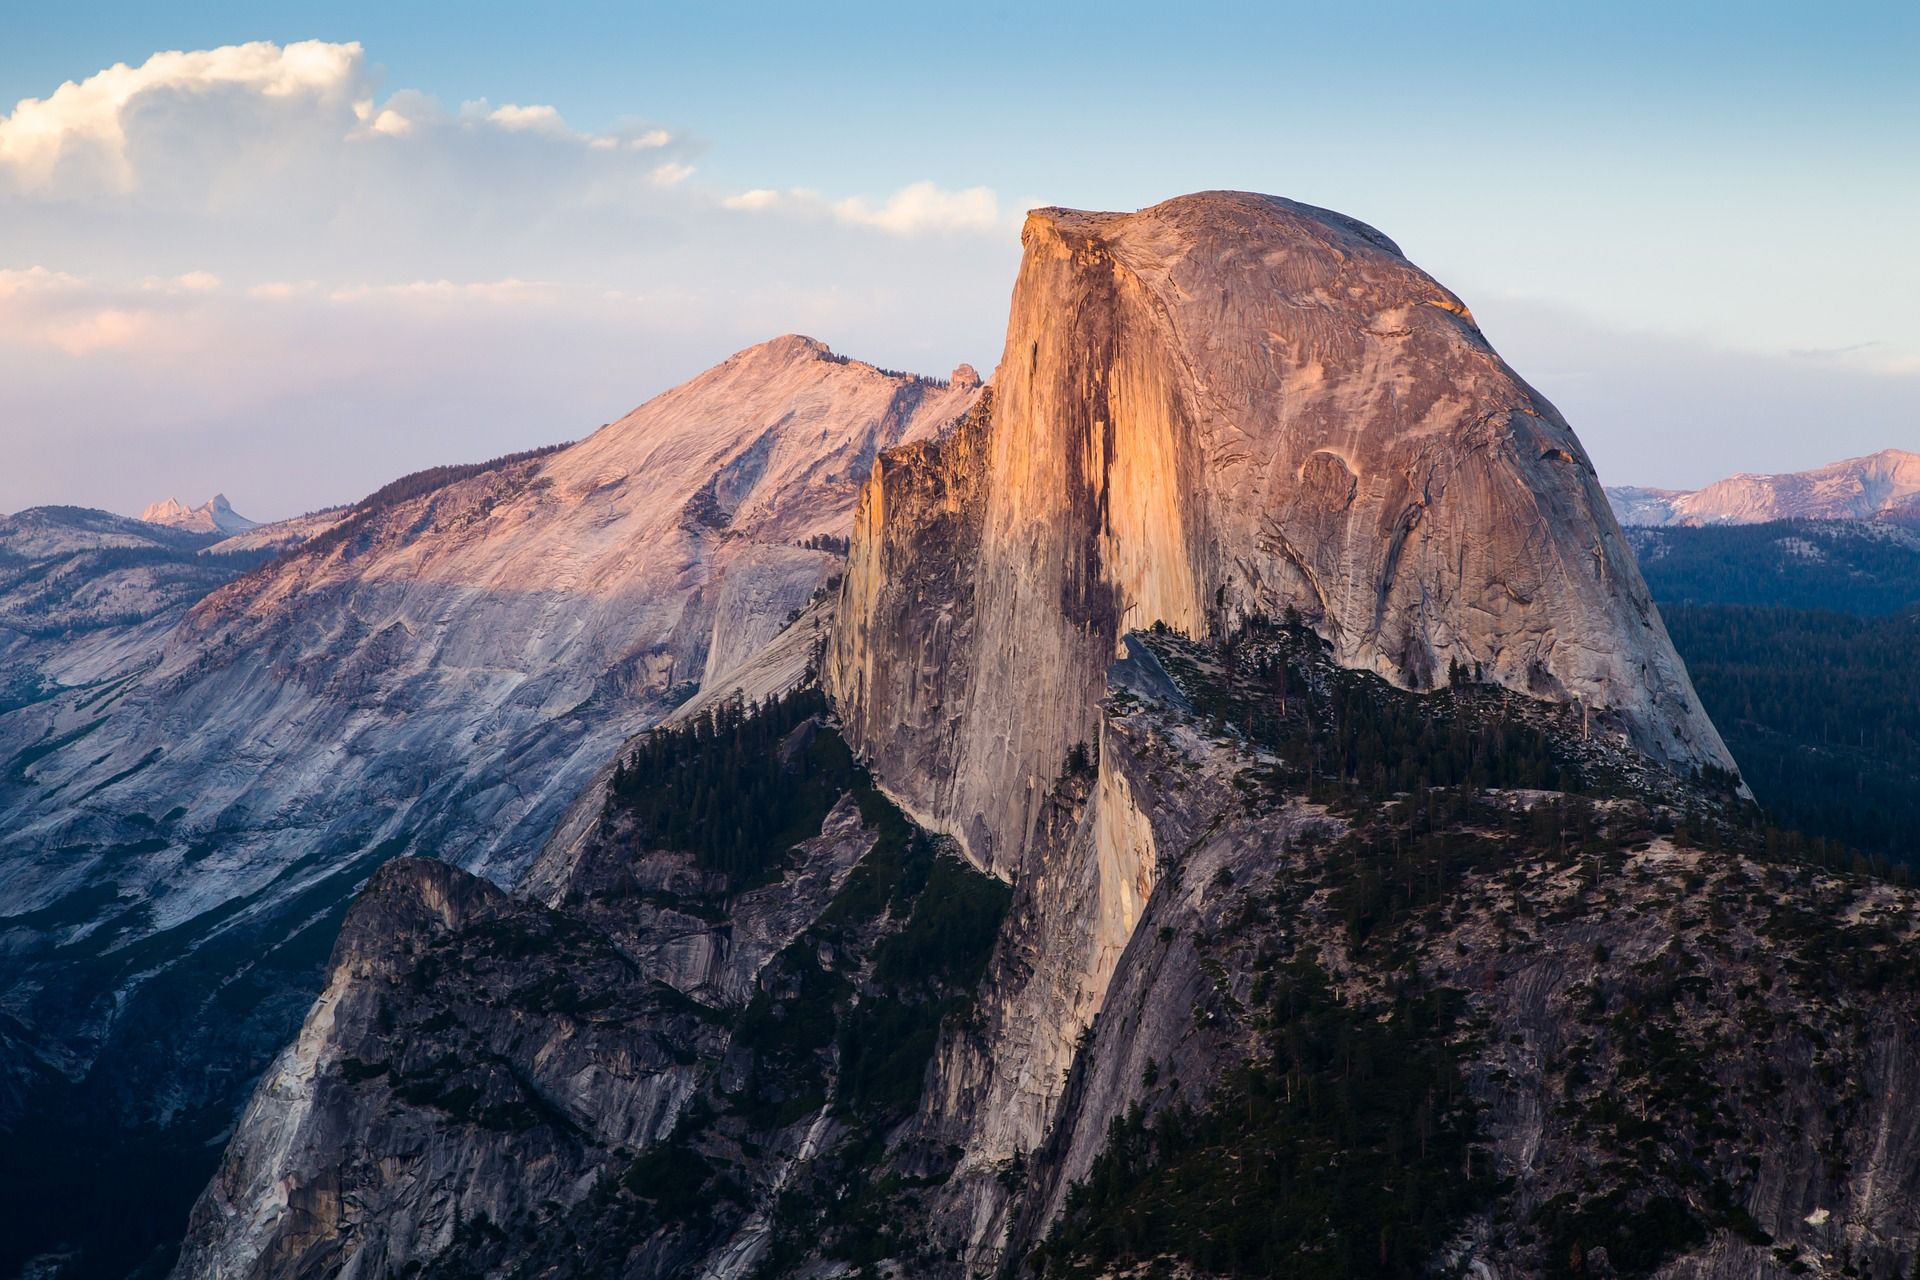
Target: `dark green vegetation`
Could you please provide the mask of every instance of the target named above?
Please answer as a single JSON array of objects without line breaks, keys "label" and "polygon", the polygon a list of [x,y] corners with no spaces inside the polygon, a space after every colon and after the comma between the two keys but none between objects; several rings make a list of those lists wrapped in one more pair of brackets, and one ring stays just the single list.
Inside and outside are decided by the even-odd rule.
[{"label": "dark green vegetation", "polygon": [[896,1205],[903,1181],[888,1169],[887,1137],[917,1104],[942,1020],[966,1015],[1012,893],[1007,886],[963,864],[900,814],[855,767],[843,779],[878,838],[821,918],[782,954],[737,1022],[733,1044],[751,1052],[753,1065],[741,1090],[715,1098],[723,1133],[730,1120],[760,1130],[799,1123],[826,1106],[844,1131],[839,1142],[807,1165],[776,1201],[774,1242],[759,1272],[771,1276],[811,1256],[866,1266],[881,1259],[914,1255],[920,1243],[904,1235]]},{"label": "dark green vegetation", "polygon": [[1757,524],[1689,528],[1631,529],[1627,534],[1649,588],[1664,610],[1669,603],[1765,606],[1842,612],[1865,616],[1901,612],[1920,601],[1920,536],[1888,525],[1837,521],[1795,520]]},{"label": "dark green vegetation", "polygon": [[1757,797],[1779,826],[1908,863],[1920,860],[1920,537],[1878,524],[1794,521],[1759,525],[1629,531],[1645,576],[1703,702]]},{"label": "dark green vegetation", "polygon": [[1412,983],[1380,1013],[1362,1017],[1330,989],[1326,975],[1311,958],[1269,954],[1255,981],[1262,1000],[1252,1015],[1261,1027],[1257,1055],[1229,1071],[1200,1111],[1178,1103],[1147,1121],[1138,1104],[1110,1126],[1107,1145],[1085,1180],[1072,1188],[1060,1226],[1028,1264],[1050,1275],[1097,1276],[1118,1260],[1173,1257],[1215,1276],[1420,1276],[1466,1212],[1485,1202],[1492,1189],[1484,1158],[1474,1159],[1475,1116],[1448,1033],[1457,1015],[1457,995]]},{"label": "dark green vegetation", "polygon": [[[760,972],[752,998],[732,1009],[685,1004],[716,1036],[701,1084],[666,1141],[633,1155],[586,1200],[558,1217],[472,1227],[426,1273],[449,1278],[486,1274],[501,1258],[534,1256],[558,1275],[614,1275],[643,1255],[670,1271],[668,1259],[697,1256],[732,1233],[754,1205],[772,1203],[774,1238],[761,1270],[770,1274],[812,1257],[862,1265],[914,1253],[919,1243],[904,1235],[898,1200],[916,1184],[890,1170],[889,1137],[917,1104],[942,1020],[967,1016],[1011,892],[946,852],[880,794],[822,714],[819,690],[806,687],[760,704],[725,704],[685,725],[655,732],[619,764],[607,801],[620,836],[591,856],[616,861],[666,847],[715,875],[710,894],[676,896],[672,910],[698,919],[726,920],[734,894],[771,882],[792,863],[794,843],[816,834],[834,804],[851,795],[874,842],[815,920]],[[774,1194],[767,1181],[823,1116],[829,1141]],[[590,896],[595,920],[632,918],[637,905],[615,889]],[[553,1005],[550,993],[528,989],[529,1012]]]},{"label": "dark green vegetation", "polygon": [[1869,619],[1831,612],[1742,606],[1666,604],[1661,609],[1699,693],[1757,797],[1778,824],[1912,864],[1920,861],[1920,611]]},{"label": "dark green vegetation", "polygon": [[[880,1259],[927,1259],[925,1241],[911,1230],[903,1206],[924,1182],[894,1170],[888,1144],[891,1131],[910,1116],[920,1097],[942,1020],[966,1017],[1011,895],[1010,889],[946,854],[894,812],[882,822],[882,838],[815,929],[799,938],[781,960],[805,965],[804,950],[826,944],[829,955],[849,958],[843,983],[807,986],[779,1012],[785,1027],[776,1043],[786,1052],[808,1045],[816,1058],[820,1096],[844,1131],[840,1141],[804,1167],[775,1203],[774,1239],[756,1274],[783,1275],[811,1257],[851,1264],[863,1274]],[[753,1027],[751,1006],[735,1043],[762,1041],[766,1031]],[[886,801],[872,793],[860,797],[869,818],[884,816],[867,806]]]},{"label": "dark green vegetation", "polygon": [[[1276,627],[1257,620],[1223,645],[1202,645],[1160,632],[1146,642],[1201,716],[1282,758],[1243,799],[1255,815],[1290,799],[1310,798],[1348,815],[1349,835],[1305,838],[1261,890],[1248,886],[1220,930],[1193,936],[1217,994],[1195,1019],[1239,1028],[1239,1061],[1208,1089],[1203,1105],[1136,1106],[1112,1122],[1105,1148],[1085,1180],[1070,1189],[1065,1216],[1026,1265],[1044,1275],[1091,1277],[1160,1258],[1215,1276],[1421,1276],[1466,1219],[1500,1192],[1462,1069],[1467,1053],[1463,993],[1422,976],[1412,942],[1469,880],[1539,856],[1578,859],[1600,839],[1593,803],[1577,795],[1528,809],[1490,801],[1483,790],[1580,779],[1579,727],[1563,711],[1472,683],[1421,696],[1334,666],[1323,642],[1295,621]],[[1362,998],[1333,989],[1300,922],[1317,892],[1374,990]],[[1585,771],[1612,778],[1613,761],[1590,749]],[[1179,887],[1185,871],[1177,859],[1161,867],[1164,881]],[[1230,973],[1250,978],[1251,1000],[1236,998]],[[1209,889],[1230,894],[1235,878],[1224,870]],[[1162,1080],[1151,1067],[1147,1097]]]},{"label": "dark green vegetation", "polygon": [[816,732],[816,719],[825,709],[824,694],[812,687],[783,694],[764,705],[725,701],[684,725],[656,729],[616,765],[609,802],[626,807],[637,823],[642,841],[692,855],[701,869],[722,872],[736,888],[761,878],[796,843],[816,833],[831,806],[852,783],[852,761],[837,734]]},{"label": "dark green vegetation", "polygon": [[1219,644],[1199,644],[1160,630],[1151,640],[1160,663],[1187,691],[1197,712],[1277,754],[1283,763],[1268,775],[1269,784],[1283,791],[1300,789],[1318,802],[1382,798],[1415,788],[1510,787],[1571,791],[1616,786],[1619,772],[1598,748],[1583,751],[1569,742],[1581,734],[1579,713],[1476,681],[1472,672],[1456,670],[1454,684],[1420,696],[1395,689],[1371,674],[1339,668],[1325,642],[1295,617],[1276,624],[1257,616]]},{"label": "dark green vegetation", "polygon": [[[1901,903],[1862,911],[1877,890],[1868,865],[1835,846],[1774,828],[1728,790],[1729,779],[1634,775],[1560,709],[1522,699],[1485,704],[1486,691],[1463,681],[1465,703],[1392,689],[1371,676],[1326,670],[1313,640],[1293,628],[1252,627],[1222,647],[1156,634],[1145,642],[1222,746],[1278,751],[1259,788],[1236,783],[1246,824],[1312,796],[1347,824],[1309,829],[1277,856],[1250,843],[1247,862],[1218,866],[1204,890],[1220,904],[1194,925],[1175,902],[1194,893],[1182,853],[1163,855],[1162,882],[1141,925],[1167,947],[1189,943],[1214,989],[1194,1009],[1194,1025],[1226,1041],[1208,1055],[1227,1065],[1196,1101],[1177,1081],[1207,1058],[1147,1064],[1141,1101],[1111,1122],[1104,1149],[1025,1268],[1049,1276],[1188,1274],[1319,1277],[1428,1274],[1474,1214],[1522,1275],[1590,1276],[1604,1249],[1610,1275],[1643,1277],[1718,1233],[1791,1261],[1801,1246],[1779,1243],[1747,1212],[1768,1167],[1817,1142],[1821,1196],[1838,1202],[1863,1121],[1860,1085],[1879,1035],[1902,1036],[1920,987]],[[1524,1187],[1496,1157],[1491,1118],[1521,1115],[1539,1078],[1553,1107]],[[1530,800],[1501,793],[1499,779],[1529,777],[1544,761],[1568,779],[1606,779],[1606,787]],[[1423,741],[1428,758],[1461,760],[1392,795],[1402,742]],[[1568,984],[1562,993],[1503,987],[1516,970]],[[1664,834],[1682,853],[1643,864],[1634,855]],[[1141,759],[1180,791],[1179,762],[1162,762],[1150,749]],[[1115,714],[1154,724],[1154,707],[1121,697]],[[1911,1251],[1895,1242],[1872,1269],[1912,1266]],[[1337,984],[1324,968],[1328,935],[1339,939]],[[1128,731],[1113,749],[1158,737]]]}]

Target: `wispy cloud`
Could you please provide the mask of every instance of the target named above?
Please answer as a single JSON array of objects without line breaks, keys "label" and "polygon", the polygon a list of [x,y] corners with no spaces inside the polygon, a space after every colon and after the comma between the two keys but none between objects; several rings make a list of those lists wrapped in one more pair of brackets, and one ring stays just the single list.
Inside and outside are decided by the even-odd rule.
[{"label": "wispy cloud", "polygon": [[[624,132],[585,132],[568,127],[556,106],[488,103],[477,99],[451,114],[426,94],[403,89],[382,101],[362,46],[309,40],[283,45],[262,41],[208,50],[156,54],[136,67],[121,62],[80,81],[69,81],[44,98],[25,98],[0,120],[0,187],[52,199],[135,192],[179,154],[217,167],[222,139],[264,140],[298,155],[332,144],[420,141],[426,134],[491,130],[505,134],[528,134],[595,152],[658,152],[677,142],[671,131],[643,126]],[[233,159],[253,159],[244,146],[226,153]]]},{"label": "wispy cloud", "polygon": [[856,196],[833,204],[835,216],[848,223],[875,227],[896,234],[907,235],[928,231],[993,231],[1000,226],[1001,218],[995,193],[982,185],[955,191],[942,190],[930,181],[921,181],[901,189],[876,208]]},{"label": "wispy cloud", "polygon": [[925,179],[898,190],[877,205],[862,197],[831,199],[814,190],[803,188],[783,190],[756,188],[725,197],[721,203],[728,209],[751,212],[785,212],[804,216],[827,217],[845,225],[875,229],[899,236],[957,232],[999,232],[1007,229],[996,193],[984,186],[949,191]]}]

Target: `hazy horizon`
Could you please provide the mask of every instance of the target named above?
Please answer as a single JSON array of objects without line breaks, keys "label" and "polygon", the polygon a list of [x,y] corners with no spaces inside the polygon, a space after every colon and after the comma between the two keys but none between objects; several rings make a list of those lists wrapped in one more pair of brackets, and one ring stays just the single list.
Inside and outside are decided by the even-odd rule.
[{"label": "hazy horizon", "polygon": [[1184,16],[1128,5],[1036,15],[988,5],[938,16],[860,5],[827,12],[525,11],[293,4],[264,17],[234,3],[177,13],[116,4],[105,15],[36,14],[0,57],[0,378],[0,512],[59,502],[133,513],[169,495],[196,506],[218,491],[255,520],[351,501],[403,472],[580,437],[742,347],[794,331],[862,360],[936,374],[997,363],[1024,209],[1036,204],[1132,209],[1196,189],[1266,190],[1365,219],[1466,301],[1503,357],[1568,416],[1608,483],[1692,488],[1737,471],[1780,472],[1920,442],[1920,257],[1909,244],[1920,195],[1910,144],[1920,126],[1920,17],[1903,7],[1858,6],[1840,19],[1777,6],[1695,17],[1643,4],[1578,16],[1485,5],[1442,14],[1407,5],[1352,15],[1212,6]]}]

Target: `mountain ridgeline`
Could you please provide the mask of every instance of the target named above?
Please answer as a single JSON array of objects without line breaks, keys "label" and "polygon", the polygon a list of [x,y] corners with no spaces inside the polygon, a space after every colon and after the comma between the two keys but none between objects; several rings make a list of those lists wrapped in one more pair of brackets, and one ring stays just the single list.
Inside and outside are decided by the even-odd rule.
[{"label": "mountain ridgeline", "polygon": [[[10,660],[0,716],[0,1038],[0,1274],[49,1256],[74,1276],[120,1276],[137,1264],[163,1268],[186,1211],[253,1084],[324,984],[326,957],[348,903],[381,863],[405,854],[431,856],[511,884],[631,736],[743,667],[836,574],[859,485],[878,450],[934,435],[969,408],[981,388],[969,374],[942,383],[884,373],[796,335],[754,346],[572,445],[405,477],[351,508],[312,517],[297,546],[254,545],[249,574],[195,555],[212,537],[129,520],[75,532],[75,516],[23,512],[0,535],[37,558],[17,569],[0,551],[0,644]],[[133,555],[174,557],[89,577],[59,547],[123,534]],[[74,616],[102,622],[88,631],[44,633]]]},{"label": "mountain ridgeline", "polygon": [[1692,491],[1629,486],[1610,487],[1607,493],[1623,524],[1631,526],[1702,526],[1761,523],[1793,519],[1868,521],[1898,527],[1920,527],[1920,453],[1901,449],[1887,449],[1868,456],[1849,459],[1801,472],[1759,475],[1742,473]]},{"label": "mountain ridgeline", "polygon": [[[1577,437],[1489,348],[1464,304],[1361,222],[1275,197],[1213,191],[1130,214],[1034,211],[993,386],[895,376],[790,338],[747,352],[576,446],[409,496],[350,535],[216,592],[183,623],[158,687],[232,706],[208,674],[259,662],[321,706],[385,713],[338,811],[303,791],[249,813],[392,816],[297,879],[303,843],[257,835],[250,855],[337,904],[355,884],[317,1000],[260,1080],[192,1213],[175,1277],[1373,1276],[1589,1277],[1909,1274],[1920,1237],[1920,897],[1875,861],[1768,822],[1700,699]],[[262,911],[287,890],[272,880],[204,894]]]}]

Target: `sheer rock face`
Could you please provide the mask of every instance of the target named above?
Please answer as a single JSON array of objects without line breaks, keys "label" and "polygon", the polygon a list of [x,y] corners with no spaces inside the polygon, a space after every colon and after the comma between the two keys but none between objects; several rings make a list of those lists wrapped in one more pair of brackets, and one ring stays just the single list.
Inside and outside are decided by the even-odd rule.
[{"label": "sheer rock face", "polygon": [[[734,1019],[761,989],[780,954],[820,920],[877,838],[845,793],[771,881],[739,892],[689,855],[648,846],[622,810],[601,807],[577,839],[551,841],[513,894],[435,860],[404,858],[386,864],[353,903],[332,956],[330,978],[296,1038],[261,1079],[214,1178],[195,1205],[176,1277],[294,1277],[496,1273],[459,1260],[477,1248],[519,1260],[529,1272],[564,1275],[746,1275],[768,1243],[770,1212],[730,1214],[715,1232],[695,1229],[647,1244],[610,1220],[609,1199],[639,1152],[668,1138],[700,1089],[723,1077],[736,1089],[750,1051],[733,1051]],[[811,1122],[755,1135],[736,1169],[770,1199],[785,1168],[805,1161],[828,1127],[824,1108]],[[511,1228],[490,1244],[475,1222]],[[776,975],[767,994],[779,1002],[793,995]]]},{"label": "sheer rock face", "polygon": [[1660,623],[1584,451],[1561,416],[1498,359],[1456,297],[1405,260],[1385,236],[1345,217],[1272,197],[1207,192],[1127,215],[1044,209],[1031,214],[990,418],[959,448],[884,460],[864,495],[829,679],[852,732],[892,791],[927,823],[957,836],[978,863],[1008,876],[1070,745],[1091,736],[1094,706],[1121,633],[1157,620],[1198,635],[1216,620],[1296,607],[1332,642],[1341,660],[1417,689],[1445,681],[1453,660],[1517,689],[1590,706],[1598,722],[1664,763],[1732,765]]},{"label": "sheer rock face", "polygon": [[[485,881],[429,859],[388,863],[357,900],[334,952],[331,977],[294,1043],[279,1056],[256,1091],[218,1174],[196,1207],[177,1274],[195,1276],[384,1275],[446,1247],[466,1220],[506,1220],[529,1204],[575,1201],[618,1161],[613,1151],[662,1137],[693,1084],[682,1058],[714,1039],[701,1020],[609,940],[579,922],[507,895]],[[541,985],[576,999],[531,1008],[524,993]]]}]

